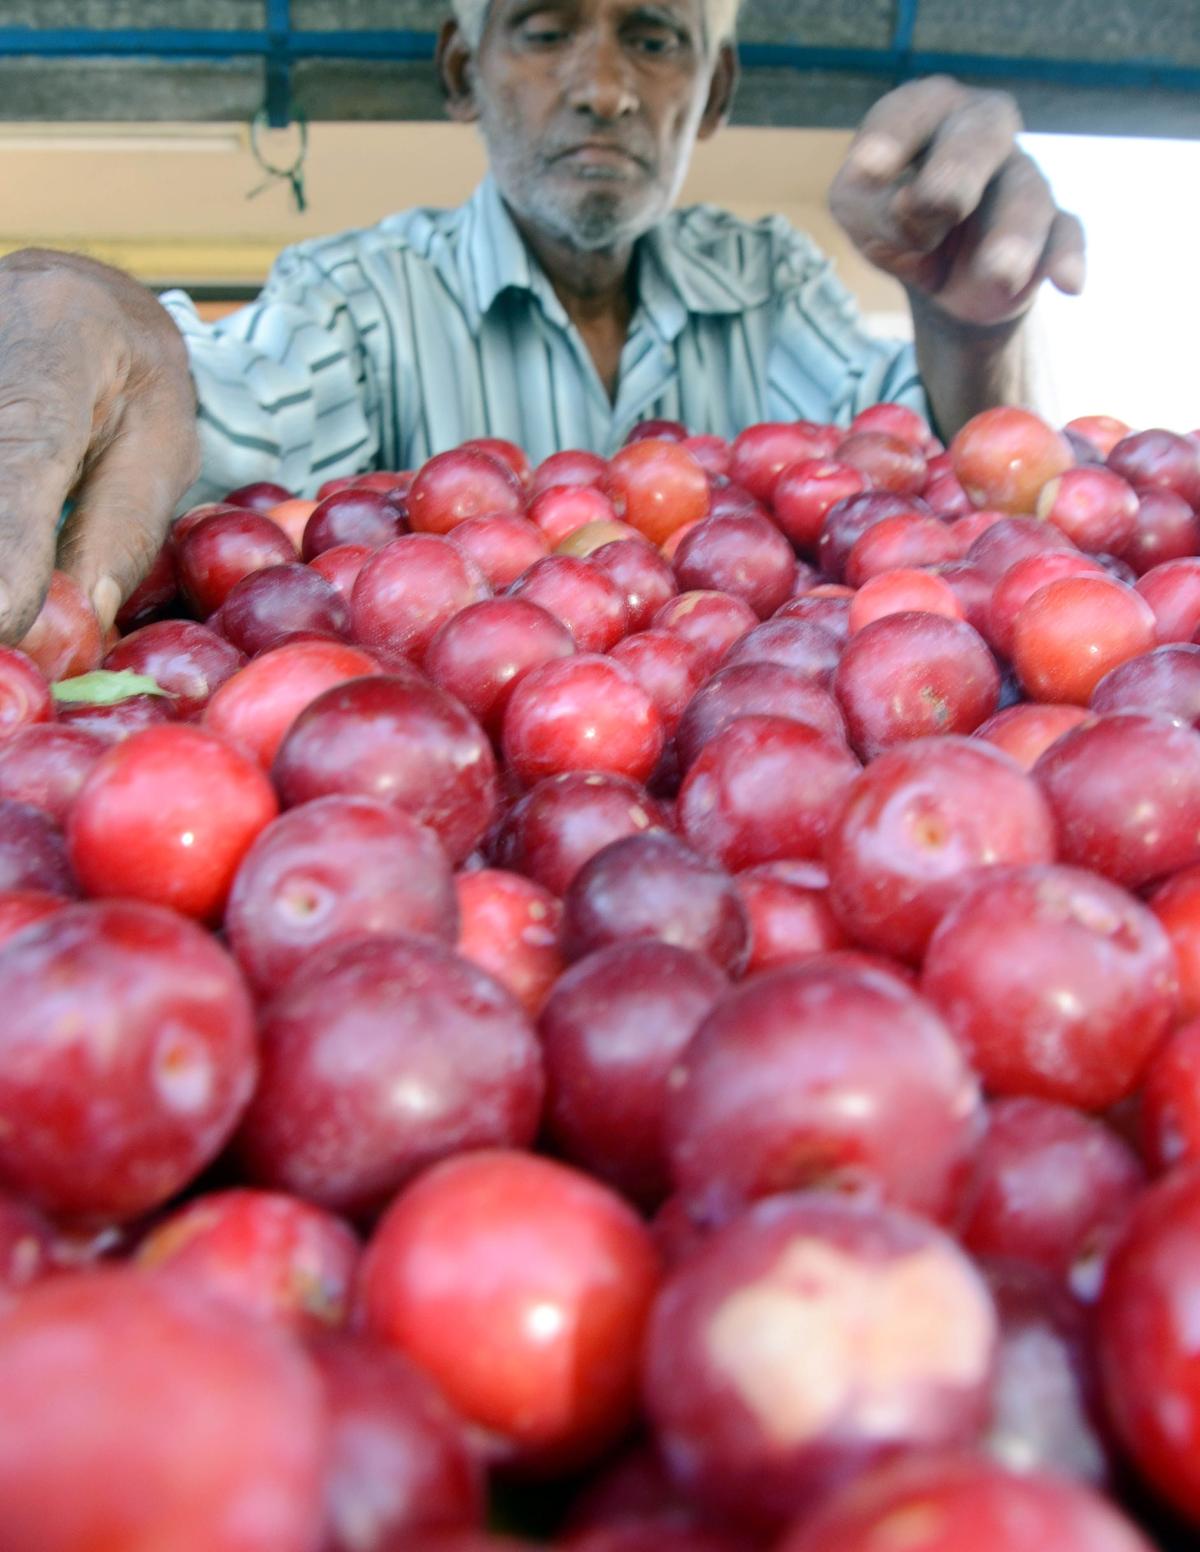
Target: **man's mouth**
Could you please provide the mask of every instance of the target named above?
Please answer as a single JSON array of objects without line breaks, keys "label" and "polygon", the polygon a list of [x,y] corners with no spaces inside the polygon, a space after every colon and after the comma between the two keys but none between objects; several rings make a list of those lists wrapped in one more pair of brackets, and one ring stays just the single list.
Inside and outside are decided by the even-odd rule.
[{"label": "man's mouth", "polygon": [[602,170],[628,171],[635,168],[643,171],[646,165],[642,158],[623,147],[612,142],[598,141],[587,141],[567,148],[555,154],[550,160],[555,163],[565,162],[577,167]]}]

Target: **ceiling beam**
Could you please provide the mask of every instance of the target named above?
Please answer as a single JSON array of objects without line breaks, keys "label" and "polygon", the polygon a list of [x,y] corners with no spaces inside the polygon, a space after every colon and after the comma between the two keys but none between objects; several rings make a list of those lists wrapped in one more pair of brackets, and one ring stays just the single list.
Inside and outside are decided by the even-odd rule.
[{"label": "ceiling beam", "polygon": [[[296,109],[318,119],[417,119],[441,117],[439,94],[431,69],[435,34],[420,28],[297,29],[289,25],[292,0],[266,0],[264,28],[0,27],[0,119],[247,117],[265,106],[273,123],[285,123]],[[745,75],[734,118],[740,123],[850,127],[888,86],[915,76],[943,72],[1014,91],[1032,129],[1200,137],[1200,66],[1160,59],[1021,56],[913,47],[922,22],[918,0],[897,0],[889,47],[859,47],[748,40],[739,48]],[[186,88],[173,94],[172,79]]]}]

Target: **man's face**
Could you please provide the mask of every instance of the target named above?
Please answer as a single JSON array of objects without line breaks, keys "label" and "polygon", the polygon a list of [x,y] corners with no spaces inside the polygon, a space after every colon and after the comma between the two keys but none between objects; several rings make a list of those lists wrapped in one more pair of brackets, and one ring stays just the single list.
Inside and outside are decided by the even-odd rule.
[{"label": "man's face", "polygon": [[585,252],[618,249],[655,225],[674,203],[705,115],[714,60],[704,35],[702,0],[494,0],[476,59],[475,98],[494,176],[507,203],[529,226]]}]

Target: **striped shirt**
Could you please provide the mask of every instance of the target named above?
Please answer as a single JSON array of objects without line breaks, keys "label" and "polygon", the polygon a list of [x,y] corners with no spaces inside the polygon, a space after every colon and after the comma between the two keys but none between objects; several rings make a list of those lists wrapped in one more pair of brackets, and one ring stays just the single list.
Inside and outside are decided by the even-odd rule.
[{"label": "striped shirt", "polygon": [[305,495],[332,477],[376,467],[406,470],[474,435],[505,437],[519,444],[535,462],[569,446],[610,454],[638,422],[650,418],[680,419],[695,432],[731,436],[755,421],[806,419],[843,424],[869,402],[892,399],[928,412],[911,346],[875,340],[864,331],[850,297],[812,242],[776,216],[750,224],[706,205],[675,212],[636,245],[636,301],[613,402],[548,279],[526,246],[490,177],[464,206],[449,210],[413,209],[389,217],[374,227],[295,245],[281,253],[258,300],[215,324],[203,323],[185,294],[170,291],[162,299],[186,338],[198,398],[204,474],[188,499],[203,500],[248,481],[272,478]]}]

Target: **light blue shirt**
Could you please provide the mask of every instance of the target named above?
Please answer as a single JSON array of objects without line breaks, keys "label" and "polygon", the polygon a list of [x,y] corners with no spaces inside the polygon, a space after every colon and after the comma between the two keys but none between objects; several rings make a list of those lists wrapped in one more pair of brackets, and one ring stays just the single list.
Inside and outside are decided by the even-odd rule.
[{"label": "light blue shirt", "polygon": [[203,500],[251,480],[272,478],[305,495],[330,478],[375,466],[406,470],[472,436],[500,436],[518,443],[535,462],[570,446],[610,455],[640,420],[662,417],[684,421],[694,432],[732,436],[755,421],[804,419],[844,424],[866,404],[889,399],[928,412],[911,345],[877,340],[865,332],[852,300],[812,241],[775,216],[750,224],[706,205],[675,212],[636,245],[636,308],[621,361],[614,403],[579,335],[488,177],[466,204],[449,210],[413,209],[389,217],[376,226],[297,245],[282,252],[258,300],[218,323],[204,324],[183,292],[162,298],[187,340],[199,403],[204,475],[188,499]]}]

